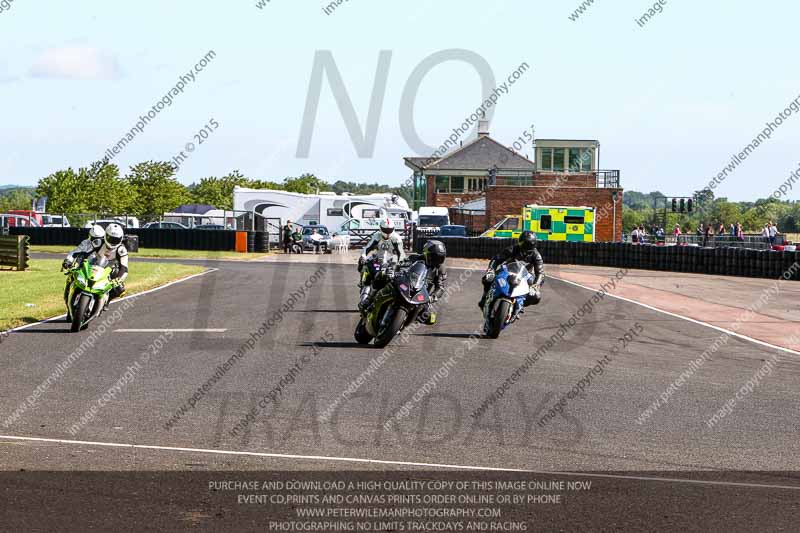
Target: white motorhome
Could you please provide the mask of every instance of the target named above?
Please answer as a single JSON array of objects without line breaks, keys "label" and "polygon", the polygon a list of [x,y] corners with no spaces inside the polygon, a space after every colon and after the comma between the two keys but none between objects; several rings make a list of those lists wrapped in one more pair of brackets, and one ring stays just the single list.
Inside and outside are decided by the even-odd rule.
[{"label": "white motorhome", "polygon": [[303,194],[284,191],[235,187],[233,194],[233,210],[252,212],[267,218],[280,218],[282,223],[288,220],[301,225],[321,224],[326,226],[331,233],[347,233],[354,230],[378,229],[381,218],[386,217],[392,218],[397,228],[404,228],[411,218],[411,211],[405,199],[393,194],[380,194],[360,195],[327,193],[311,194]]}]

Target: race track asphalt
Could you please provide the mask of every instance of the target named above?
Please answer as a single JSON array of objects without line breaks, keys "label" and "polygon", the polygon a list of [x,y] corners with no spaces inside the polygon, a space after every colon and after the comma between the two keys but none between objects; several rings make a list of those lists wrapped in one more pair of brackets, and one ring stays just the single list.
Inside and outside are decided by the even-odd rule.
[{"label": "race track asphalt", "polygon": [[[49,322],[11,333],[0,346],[0,468],[7,470],[440,470],[458,466],[554,472],[611,472],[684,478],[703,470],[705,478],[800,487],[796,473],[800,460],[798,422],[800,365],[796,356],[733,337],[687,379],[651,417],[640,424],[637,419],[721,334],[716,330],[607,296],[583,317],[476,421],[470,414],[589,300],[593,292],[552,278],[545,284],[544,299],[495,340],[469,338],[481,329],[479,272],[450,270],[449,284],[458,288],[440,305],[438,324],[416,328],[405,343],[396,340],[386,351],[386,358],[324,422],[318,419],[384,351],[355,344],[357,277],[352,265],[327,264],[315,282],[312,278],[322,264],[208,262],[215,271],[135,299],[123,316],[39,396],[35,406],[8,425],[8,418],[99,326],[71,335],[65,322]],[[780,362],[756,389],[710,429],[706,422],[774,355]],[[543,426],[536,423],[616,346],[618,350],[576,398]],[[294,300],[294,304],[223,376],[218,369],[278,310]],[[69,429],[137,363],[135,375],[73,435]],[[797,501],[797,490],[740,489],[733,492],[752,501]],[[203,395],[168,429],[165,425],[205,383],[210,383]],[[387,430],[382,426],[393,411],[411,399],[410,413]],[[260,400],[281,383],[280,401],[259,408]],[[768,513],[775,520],[797,512],[796,504]],[[234,428],[254,408],[254,422],[233,435]],[[300,360],[306,361],[292,379],[280,381]],[[151,448],[97,446],[89,443],[135,444]],[[632,330],[639,333],[623,346],[619,339]],[[426,382],[435,384],[428,394],[415,394]],[[162,333],[158,329],[211,330]],[[657,483],[644,491],[669,490]],[[142,365],[142,354],[156,352]],[[162,334],[159,350],[150,347]],[[455,355],[446,373],[442,364]]]}]

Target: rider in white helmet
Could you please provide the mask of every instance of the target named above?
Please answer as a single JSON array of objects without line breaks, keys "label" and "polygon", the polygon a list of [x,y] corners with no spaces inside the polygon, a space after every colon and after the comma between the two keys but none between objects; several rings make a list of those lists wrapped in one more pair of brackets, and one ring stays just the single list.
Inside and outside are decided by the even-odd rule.
[{"label": "rider in white helmet", "polygon": [[128,275],[128,252],[126,247],[122,244],[124,237],[124,230],[119,224],[113,223],[107,227],[103,245],[97,252],[99,256],[105,256],[112,266],[112,272],[111,279],[115,281],[115,286],[109,294],[109,302],[113,299],[120,296],[125,291],[124,282]]},{"label": "rider in white helmet", "polygon": [[85,256],[97,251],[103,244],[106,233],[102,226],[98,225],[95,225],[91,227],[88,238],[82,241],[77,248],[70,252],[64,261],[64,267],[67,268],[73,264],[76,259],[82,256]]},{"label": "rider in white helmet", "polygon": [[[88,238],[82,241],[75,249],[70,252],[63,262],[62,267],[65,270],[70,269],[76,260],[84,258],[98,251],[104,243],[106,233],[103,227],[99,225],[95,225],[91,227]],[[66,283],[64,299],[66,300],[69,291],[69,282]]]},{"label": "rider in white helmet", "polygon": [[374,250],[385,250],[389,251],[397,256],[399,262],[406,259],[402,241],[395,231],[394,221],[387,217],[380,220],[380,230],[373,235],[368,243],[362,251],[360,262],[363,263],[369,253]]},{"label": "rider in white helmet", "polygon": [[[402,241],[395,231],[395,226],[393,222],[389,217],[381,219],[380,226],[380,230],[373,235],[368,243],[363,250],[359,260],[359,264],[358,268],[360,273],[369,253],[375,250],[380,251],[387,251],[395,255],[400,263],[406,259]],[[359,306],[363,309],[370,305],[372,294],[372,281],[369,276],[365,274],[362,278],[361,286],[362,290]]]}]

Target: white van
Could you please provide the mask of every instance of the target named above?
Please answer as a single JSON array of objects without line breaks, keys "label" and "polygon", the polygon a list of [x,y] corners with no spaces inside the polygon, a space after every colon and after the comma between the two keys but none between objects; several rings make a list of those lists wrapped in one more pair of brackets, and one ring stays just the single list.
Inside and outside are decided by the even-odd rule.
[{"label": "white van", "polygon": [[450,225],[449,212],[448,208],[444,207],[438,207],[427,206],[418,208],[417,227],[419,232],[425,236],[430,236],[439,235],[440,227]]},{"label": "white van", "polygon": [[43,227],[71,227],[68,218],[64,215],[60,215],[42,214]]}]

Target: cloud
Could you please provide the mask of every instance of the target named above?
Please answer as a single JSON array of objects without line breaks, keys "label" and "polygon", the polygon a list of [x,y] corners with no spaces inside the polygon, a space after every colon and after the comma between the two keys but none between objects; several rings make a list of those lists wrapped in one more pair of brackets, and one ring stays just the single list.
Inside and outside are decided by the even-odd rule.
[{"label": "cloud", "polygon": [[46,51],[40,56],[30,70],[31,76],[41,78],[54,78],[80,80],[103,80],[118,79],[120,75],[120,68],[115,58],[105,54],[95,48],[90,47],[68,46],[70,47],[53,48]]}]

